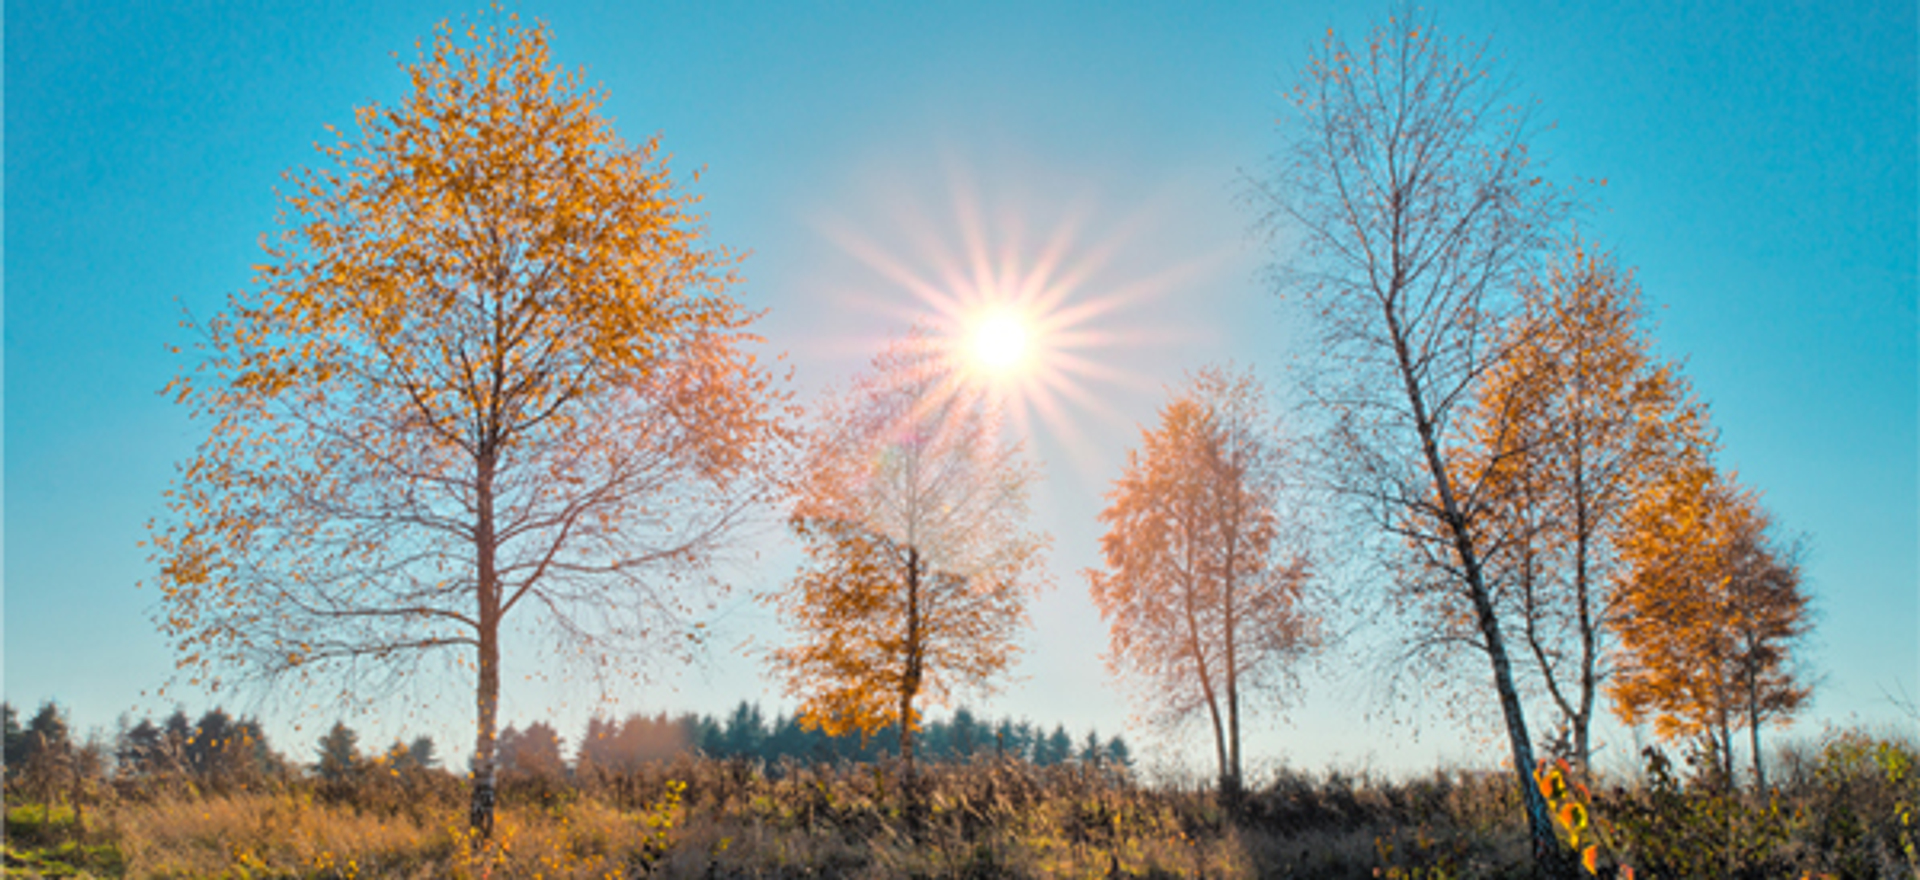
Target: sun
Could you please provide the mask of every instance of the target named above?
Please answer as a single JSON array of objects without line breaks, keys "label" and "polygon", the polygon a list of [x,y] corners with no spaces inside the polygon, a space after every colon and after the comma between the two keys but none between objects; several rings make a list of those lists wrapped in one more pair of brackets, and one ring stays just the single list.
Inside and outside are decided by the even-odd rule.
[{"label": "sun", "polygon": [[1016,377],[1028,367],[1033,358],[1035,335],[1030,321],[1024,316],[1009,308],[994,308],[985,311],[973,321],[969,331],[967,347],[971,362],[977,371],[991,378],[1002,379]]}]

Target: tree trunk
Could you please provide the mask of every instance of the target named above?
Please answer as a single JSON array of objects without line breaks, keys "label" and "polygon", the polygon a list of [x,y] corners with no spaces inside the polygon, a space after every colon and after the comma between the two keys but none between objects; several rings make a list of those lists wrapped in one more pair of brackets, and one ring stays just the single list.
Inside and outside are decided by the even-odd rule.
[{"label": "tree trunk", "polygon": [[1219,699],[1209,674],[1198,629],[1197,613],[1194,606],[1193,586],[1189,580],[1184,598],[1189,647],[1207,708],[1215,742],[1218,773],[1222,794],[1229,788],[1229,758]]},{"label": "tree trunk", "polygon": [[1533,781],[1534,757],[1523,711],[1512,676],[1511,667],[1488,596],[1480,581],[1477,563],[1471,568],[1470,584],[1482,633],[1487,640],[1489,657],[1507,730],[1516,779],[1528,818],[1531,841],[1536,864],[1546,876],[1567,876],[1567,858],[1560,850],[1544,798]]},{"label": "tree trunk", "polygon": [[1188,648],[1208,711],[1216,749],[1217,777],[1221,793],[1225,794],[1231,784],[1229,780],[1229,756],[1219,697],[1208,669],[1199,623],[1199,611],[1196,606],[1200,563],[1195,557],[1199,540],[1195,533],[1198,527],[1196,520],[1203,514],[1192,495],[1185,499],[1181,525],[1185,557],[1180,586],[1182,608],[1186,628]]},{"label": "tree trunk", "polygon": [[1725,782],[1729,795],[1735,791],[1734,775],[1735,771],[1733,754],[1731,748],[1731,712],[1724,712],[1721,728],[1721,740],[1723,747],[1723,754],[1722,759]]},{"label": "tree trunk", "polygon": [[498,633],[501,611],[493,529],[492,466],[491,455],[482,454],[476,485],[478,515],[475,532],[478,605],[478,678],[476,691],[477,729],[471,781],[470,828],[479,840],[489,839],[493,830],[496,793],[496,732],[499,691],[499,656]]},{"label": "tree trunk", "polygon": [[1238,811],[1246,777],[1242,775],[1240,761],[1240,655],[1235,645],[1235,637],[1238,632],[1238,610],[1233,603],[1240,550],[1240,499],[1236,493],[1240,479],[1237,450],[1231,450],[1220,472],[1211,477],[1216,489],[1227,491],[1227,502],[1221,514],[1221,543],[1226,549],[1219,577],[1219,618],[1223,639],[1224,666],[1227,673],[1227,784],[1224,791],[1229,807]]},{"label": "tree trunk", "polygon": [[1229,626],[1227,637],[1227,649],[1229,659],[1226,671],[1229,759],[1227,777],[1229,781],[1229,799],[1235,803],[1239,802],[1243,787],[1243,774],[1236,674],[1232,659],[1233,643],[1232,630]]},{"label": "tree trunk", "polygon": [[1575,443],[1576,546],[1575,575],[1576,611],[1581,640],[1582,660],[1580,670],[1581,677],[1580,708],[1574,719],[1575,755],[1580,770],[1585,774],[1590,768],[1590,728],[1598,683],[1596,671],[1598,660],[1598,624],[1593,618],[1590,602],[1591,592],[1589,558],[1592,551],[1591,532],[1594,527],[1590,514],[1585,477],[1585,462],[1580,453],[1585,444],[1582,440]]},{"label": "tree trunk", "polygon": [[909,547],[906,583],[907,591],[907,628],[904,650],[905,667],[900,694],[900,745],[903,768],[902,792],[905,802],[905,812],[909,827],[917,833],[920,826],[920,801],[914,755],[913,703],[921,684],[923,653],[921,642],[921,617],[919,604],[920,558],[917,548]]},{"label": "tree trunk", "polygon": [[1237,810],[1242,800],[1243,783],[1237,681],[1237,659],[1235,639],[1236,623],[1233,597],[1232,550],[1228,556],[1228,569],[1223,578],[1224,665],[1228,727],[1227,733],[1229,752],[1223,790],[1231,807]]},{"label": "tree trunk", "polygon": [[1750,740],[1757,791],[1763,799],[1767,794],[1767,784],[1763,764],[1760,739],[1760,718],[1757,676],[1751,666],[1748,671],[1748,719],[1750,734]]},{"label": "tree trunk", "polygon": [[477,690],[477,727],[475,753],[472,771],[469,823],[471,829],[483,841],[492,834],[496,793],[496,730],[499,682],[498,665],[497,620],[494,625],[483,625],[480,641],[479,683]]}]

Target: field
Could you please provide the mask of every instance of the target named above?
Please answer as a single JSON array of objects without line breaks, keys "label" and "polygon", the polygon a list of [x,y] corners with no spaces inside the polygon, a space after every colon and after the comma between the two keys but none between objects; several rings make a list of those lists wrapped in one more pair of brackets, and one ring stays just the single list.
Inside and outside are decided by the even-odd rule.
[{"label": "field", "polygon": [[[8,791],[7,876],[292,878],[885,877],[1522,877],[1531,871],[1517,798],[1506,774],[1451,770],[1400,780],[1342,773],[1274,775],[1230,808],[1206,788],[1139,781],[1128,771],[1073,762],[1047,767],[993,757],[922,767],[921,810],[904,809],[894,764],[764,764],[684,755],[621,773],[596,772],[589,778],[520,777],[506,783],[495,835],[474,847],[465,833],[463,782],[445,771],[372,767],[351,784],[319,783],[302,773],[242,786],[203,788],[193,777],[116,779],[79,793]],[[1639,877],[1920,877],[1913,812],[1920,797],[1912,739],[1833,731],[1819,741],[1777,752],[1771,797],[1729,790],[1685,760],[1653,767],[1631,779],[1589,779],[1594,827],[1607,833],[1600,873],[1630,863]]]}]

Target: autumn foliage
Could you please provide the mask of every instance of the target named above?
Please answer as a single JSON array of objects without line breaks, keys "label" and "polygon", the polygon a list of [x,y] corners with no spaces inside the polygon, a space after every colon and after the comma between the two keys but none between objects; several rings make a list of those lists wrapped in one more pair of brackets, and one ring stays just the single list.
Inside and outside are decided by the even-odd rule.
[{"label": "autumn foliage", "polygon": [[1611,690],[1620,718],[1633,725],[1650,719],[1661,738],[1705,738],[1711,745],[1727,783],[1732,779],[1732,730],[1748,730],[1759,788],[1766,788],[1758,734],[1765,723],[1785,721],[1808,699],[1811,690],[1796,678],[1790,649],[1809,628],[1809,609],[1792,549],[1781,545],[1757,497],[1703,459],[1672,469],[1664,481],[1640,499],[1632,511],[1632,528],[1621,550],[1632,571],[1621,628],[1624,662]]},{"label": "autumn foliage", "polygon": [[[1796,545],[1782,540],[1756,495],[1715,465],[1706,411],[1674,364],[1656,358],[1632,273],[1575,239],[1549,256],[1570,207],[1527,149],[1532,129],[1488,73],[1482,48],[1446,39],[1404,12],[1360,47],[1329,35],[1292,94],[1302,124],[1272,202],[1273,221],[1300,245],[1280,274],[1311,314],[1318,349],[1297,390],[1315,406],[1312,455],[1297,455],[1256,381],[1226,368],[1200,369],[1159,411],[1106,498],[1101,568],[1084,574],[1110,632],[1109,668],[1133,686],[1145,716],[1167,729],[1204,716],[1229,810],[1136,786],[1117,740],[1075,757],[1065,730],[989,760],[970,714],[955,713],[969,766],[916,777],[916,736],[928,707],[992,692],[1016,665],[1032,599],[1046,585],[1048,537],[1027,524],[1036,471],[949,344],[916,329],[887,347],[801,431],[783,385],[756,359],[753,313],[733,298],[735,256],[707,242],[697,201],[669,172],[656,140],[630,144],[602,116],[604,95],[550,60],[545,28],[443,26],[409,68],[410,92],[321,148],[322,168],[289,175],[280,229],[250,287],[214,316],[188,321],[195,359],[166,388],[206,430],[150,527],[160,626],[189,685],[338,685],[343,696],[375,700],[406,680],[430,655],[474,676],[475,738],[463,828],[404,827],[379,833],[431,839],[433,869],[483,877],[510,859],[515,834],[530,826],[553,862],[530,871],[717,873],[734,832],[763,835],[750,865],[787,871],[792,848],[872,842],[872,874],[932,865],[919,840],[945,840],[971,860],[946,871],[996,877],[1007,855],[1036,873],[1249,873],[1290,853],[1249,854],[1236,835],[1317,831],[1359,803],[1351,787],[1331,776],[1318,792],[1285,774],[1252,791],[1243,774],[1243,709],[1284,704],[1295,659],[1320,646],[1320,619],[1307,596],[1320,558],[1298,541],[1307,513],[1289,488],[1312,475],[1372,530],[1364,578],[1385,602],[1410,611],[1412,651],[1467,659],[1495,699],[1509,754],[1504,770],[1486,776],[1438,773],[1407,805],[1384,794],[1368,830],[1420,816],[1412,849],[1434,855],[1426,820],[1509,829],[1512,859],[1466,845],[1433,856],[1433,870],[1522,861],[1551,876],[1625,865],[1631,845],[1595,812],[1609,799],[1632,816],[1719,815],[1740,805],[1732,764],[1734,730],[1745,729],[1763,795],[1760,728],[1792,717],[1810,699],[1792,651],[1811,625]],[[896,732],[908,838],[894,833],[884,774],[784,761],[770,769],[732,739],[759,731],[758,709],[740,708],[723,748],[658,722],[594,722],[571,765],[555,728],[541,721],[496,733],[507,632],[549,640],[542,661],[643,675],[701,641],[694,618],[725,586],[712,573],[757,507],[783,501],[785,523],[805,559],[788,580],[758,598],[776,610],[789,638],[764,654],[799,710],[798,724],[866,738]],[[139,727],[120,758],[128,776],[232,781],[236,793],[287,813],[278,865],[351,875],[313,835],[337,804],[463,797],[426,739],[366,762],[343,723],[322,740],[315,788],[322,805],[284,795],[307,782],[258,743],[257,723],[203,718],[199,754],[184,717],[167,730]],[[1649,796],[1594,795],[1588,729],[1600,694],[1627,723],[1702,742],[1717,774],[1715,797],[1683,812],[1678,786],[1651,750],[1658,782]],[[32,729],[37,756],[13,787],[49,802],[65,796],[81,836],[105,752],[70,744],[50,706]],[[1537,762],[1527,715],[1548,702],[1576,761]],[[492,841],[498,778],[547,812],[510,814]],[[1654,862],[1682,865],[1650,821],[1627,825]],[[591,858],[561,865],[579,849],[571,815],[603,838]],[[1390,877],[1397,832],[1370,835]],[[233,849],[236,873],[265,869],[260,853]],[[701,815],[702,839],[673,827]]]},{"label": "autumn foliage", "polygon": [[1599,698],[1616,665],[1617,637],[1627,571],[1619,551],[1633,502],[1704,442],[1706,414],[1676,366],[1655,357],[1636,282],[1611,256],[1576,238],[1563,246],[1538,277],[1521,288],[1521,307],[1508,321],[1504,356],[1489,366],[1470,414],[1470,441],[1462,453],[1484,476],[1475,491],[1487,500],[1486,528],[1500,539],[1487,564],[1501,584],[1501,612],[1511,620],[1525,661],[1556,711],[1571,754],[1583,768],[1590,752],[1590,731]]}]

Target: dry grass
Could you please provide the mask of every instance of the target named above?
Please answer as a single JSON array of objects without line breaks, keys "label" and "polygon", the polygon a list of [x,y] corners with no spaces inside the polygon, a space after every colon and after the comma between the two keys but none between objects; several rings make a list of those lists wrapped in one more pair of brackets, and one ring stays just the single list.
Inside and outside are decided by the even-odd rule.
[{"label": "dry grass", "polygon": [[[309,792],[123,802],[103,805],[87,816],[85,838],[114,842],[127,877],[147,878],[590,878],[634,876],[658,855],[648,847],[658,838],[657,815],[619,810],[597,802],[581,801],[554,808],[509,804],[499,812],[494,837],[481,847],[470,847],[462,811],[445,807],[434,822],[409,812],[373,811],[314,798]],[[31,874],[19,866],[8,873]]]},{"label": "dry grass", "polygon": [[[1178,785],[1146,786],[1102,769],[989,760],[924,768],[921,811],[905,809],[892,767],[758,764],[687,758],[579,781],[517,780],[505,785],[494,838],[477,848],[466,835],[462,786],[450,776],[371,780],[354,789],[294,783],[273,791],[202,797],[183,786],[140,789],[87,807],[83,829],[66,809],[19,805],[9,813],[8,875],[72,875],[74,867],[103,876],[253,878],[947,877],[1205,877],[1210,878],[1517,877],[1530,875],[1527,839],[1511,782],[1505,774],[1445,771],[1402,781],[1339,773],[1279,773],[1231,813],[1207,790]],[[1733,876],[1906,876],[1920,867],[1912,816],[1919,797],[1911,741],[1836,735],[1782,774],[1776,838],[1753,832]],[[1611,785],[1593,801],[1596,816],[1643,827],[1624,853],[1649,873],[1672,875],[1687,841],[1723,839],[1719,815],[1760,816],[1766,805],[1689,786],[1662,794],[1657,787]]]}]

